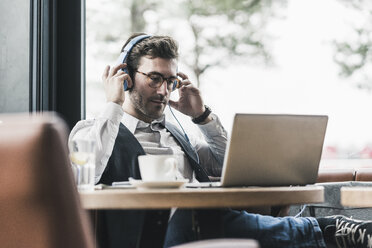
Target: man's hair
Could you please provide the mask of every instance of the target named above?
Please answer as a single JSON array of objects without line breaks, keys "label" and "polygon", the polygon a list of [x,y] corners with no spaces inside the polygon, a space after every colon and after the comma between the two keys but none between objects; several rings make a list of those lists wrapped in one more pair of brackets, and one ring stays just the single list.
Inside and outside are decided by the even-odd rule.
[{"label": "man's hair", "polygon": [[[172,38],[168,36],[151,36],[144,39],[134,45],[127,58],[127,64],[130,77],[134,80],[134,73],[138,68],[141,57],[146,56],[151,58],[178,59],[178,45],[176,41]],[[144,35],[146,33],[136,33],[131,35],[126,42],[120,51],[122,52],[127,44],[134,38],[140,35]]]}]

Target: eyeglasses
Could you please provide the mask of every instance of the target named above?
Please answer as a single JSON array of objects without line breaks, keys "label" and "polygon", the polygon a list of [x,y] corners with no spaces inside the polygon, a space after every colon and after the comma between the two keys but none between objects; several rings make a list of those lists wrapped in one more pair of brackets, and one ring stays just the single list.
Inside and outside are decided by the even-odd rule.
[{"label": "eyeglasses", "polygon": [[167,83],[167,88],[169,91],[173,91],[181,86],[181,80],[178,78],[174,76],[168,77],[170,78],[165,78],[162,74],[155,72],[148,73],[148,74],[137,70],[136,72],[146,76],[147,78],[147,84],[152,88],[160,88],[164,81],[168,82]]}]

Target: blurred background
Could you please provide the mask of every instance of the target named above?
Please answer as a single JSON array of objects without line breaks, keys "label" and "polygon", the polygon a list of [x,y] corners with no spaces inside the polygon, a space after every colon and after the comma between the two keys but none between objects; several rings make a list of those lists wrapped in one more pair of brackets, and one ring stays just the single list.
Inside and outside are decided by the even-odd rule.
[{"label": "blurred background", "polygon": [[[230,130],[234,114],[239,112],[250,113],[322,114],[330,116],[321,164],[322,168],[372,167],[372,70],[371,66],[372,56],[370,49],[372,41],[372,2],[368,0],[191,0],[176,0],[172,1],[158,0],[88,0],[86,4],[86,112],[87,118],[93,118],[99,114],[105,103],[105,99],[101,75],[106,64],[114,65],[122,46],[132,32],[140,32],[159,35],[170,35],[179,42],[179,70],[188,74],[193,83],[201,89],[204,100],[220,118],[226,129]],[[187,131],[197,135],[201,135],[188,118],[176,112],[177,116]],[[177,93],[173,93],[172,99],[177,99]],[[167,110],[168,117],[172,119]]]}]

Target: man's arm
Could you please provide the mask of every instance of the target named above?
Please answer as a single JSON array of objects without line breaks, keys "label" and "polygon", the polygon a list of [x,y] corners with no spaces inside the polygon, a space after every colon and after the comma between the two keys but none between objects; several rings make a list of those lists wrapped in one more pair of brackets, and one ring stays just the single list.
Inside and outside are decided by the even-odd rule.
[{"label": "man's arm", "polygon": [[95,184],[99,181],[111,155],[119,129],[120,122],[123,115],[123,111],[121,106],[112,102],[109,102],[102,113],[99,117],[93,120],[83,120],[78,122],[72,130],[69,137],[69,143],[73,140],[83,139],[88,140],[94,140],[96,144],[95,151],[96,168],[95,173]]},{"label": "man's arm", "polygon": [[[194,144],[199,156],[200,163],[206,170],[209,175],[214,176],[220,176],[221,174],[227,140],[227,134],[220,122],[217,116],[213,114],[209,114],[205,119],[200,121],[198,125],[204,135],[206,143],[202,143],[198,142]],[[202,118],[206,110],[201,94],[200,90],[191,83],[187,75],[179,71],[177,75],[182,78],[181,86],[179,89],[179,97],[178,101],[169,100],[170,106],[197,121],[201,116]]]},{"label": "man's arm", "polygon": [[78,122],[70,133],[69,142],[76,139],[85,139],[94,140],[96,143],[95,156],[96,154],[96,163],[95,182],[97,183],[101,177],[104,170],[111,155],[119,129],[120,122],[124,113],[122,107],[125,100],[125,94],[123,88],[123,84],[124,80],[128,80],[128,86],[132,87],[132,82],[130,76],[120,69],[127,67],[127,64],[120,64],[110,68],[110,66],[106,66],[102,75],[102,79],[104,86],[107,103],[103,112],[96,120],[87,120]]},{"label": "man's arm", "polygon": [[209,115],[210,119],[207,123],[198,125],[198,126],[203,134],[206,142],[202,142],[196,143],[195,147],[199,155],[200,163],[205,169],[207,171],[208,175],[220,177],[221,175],[227,142],[227,133],[221,123],[219,119],[214,113]]}]

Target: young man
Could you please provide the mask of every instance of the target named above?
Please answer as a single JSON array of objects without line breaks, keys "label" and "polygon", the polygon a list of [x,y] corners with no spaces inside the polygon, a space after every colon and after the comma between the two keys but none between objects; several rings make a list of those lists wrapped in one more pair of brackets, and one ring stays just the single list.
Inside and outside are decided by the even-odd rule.
[{"label": "young man", "polygon": [[[199,90],[193,86],[186,75],[178,70],[177,62],[178,56],[178,46],[172,38],[165,36],[138,36],[143,34],[136,34],[131,36],[123,47],[130,50],[125,61],[111,68],[107,65],[102,76],[107,100],[106,108],[96,120],[80,121],[71,132],[70,139],[84,138],[95,139],[97,143],[96,158],[96,182],[110,184],[114,181],[124,181],[131,177],[140,179],[137,157],[142,154],[175,154],[182,158],[179,162],[179,173],[191,181],[209,181],[208,176],[220,176],[227,139],[227,135],[217,116],[205,106]],[[291,217],[277,218],[252,214],[242,211],[225,209],[218,212],[224,227],[226,237],[258,239],[262,247],[326,247],[325,240],[337,244],[341,247],[371,247],[372,224],[337,216],[317,219],[313,218],[295,218]],[[144,211],[103,211],[100,218],[105,222],[106,241],[103,247],[135,247],[143,220]],[[172,216],[169,222],[165,242],[165,247],[191,241],[197,237],[193,231],[190,211],[177,210]],[[204,136],[206,143],[190,142],[185,134],[167,121],[163,113],[168,104],[189,117],[198,125]],[[178,87],[179,97],[178,101],[170,100],[171,92]],[[127,91],[123,90],[123,81],[126,80]],[[126,46],[130,41],[132,45]]]}]

